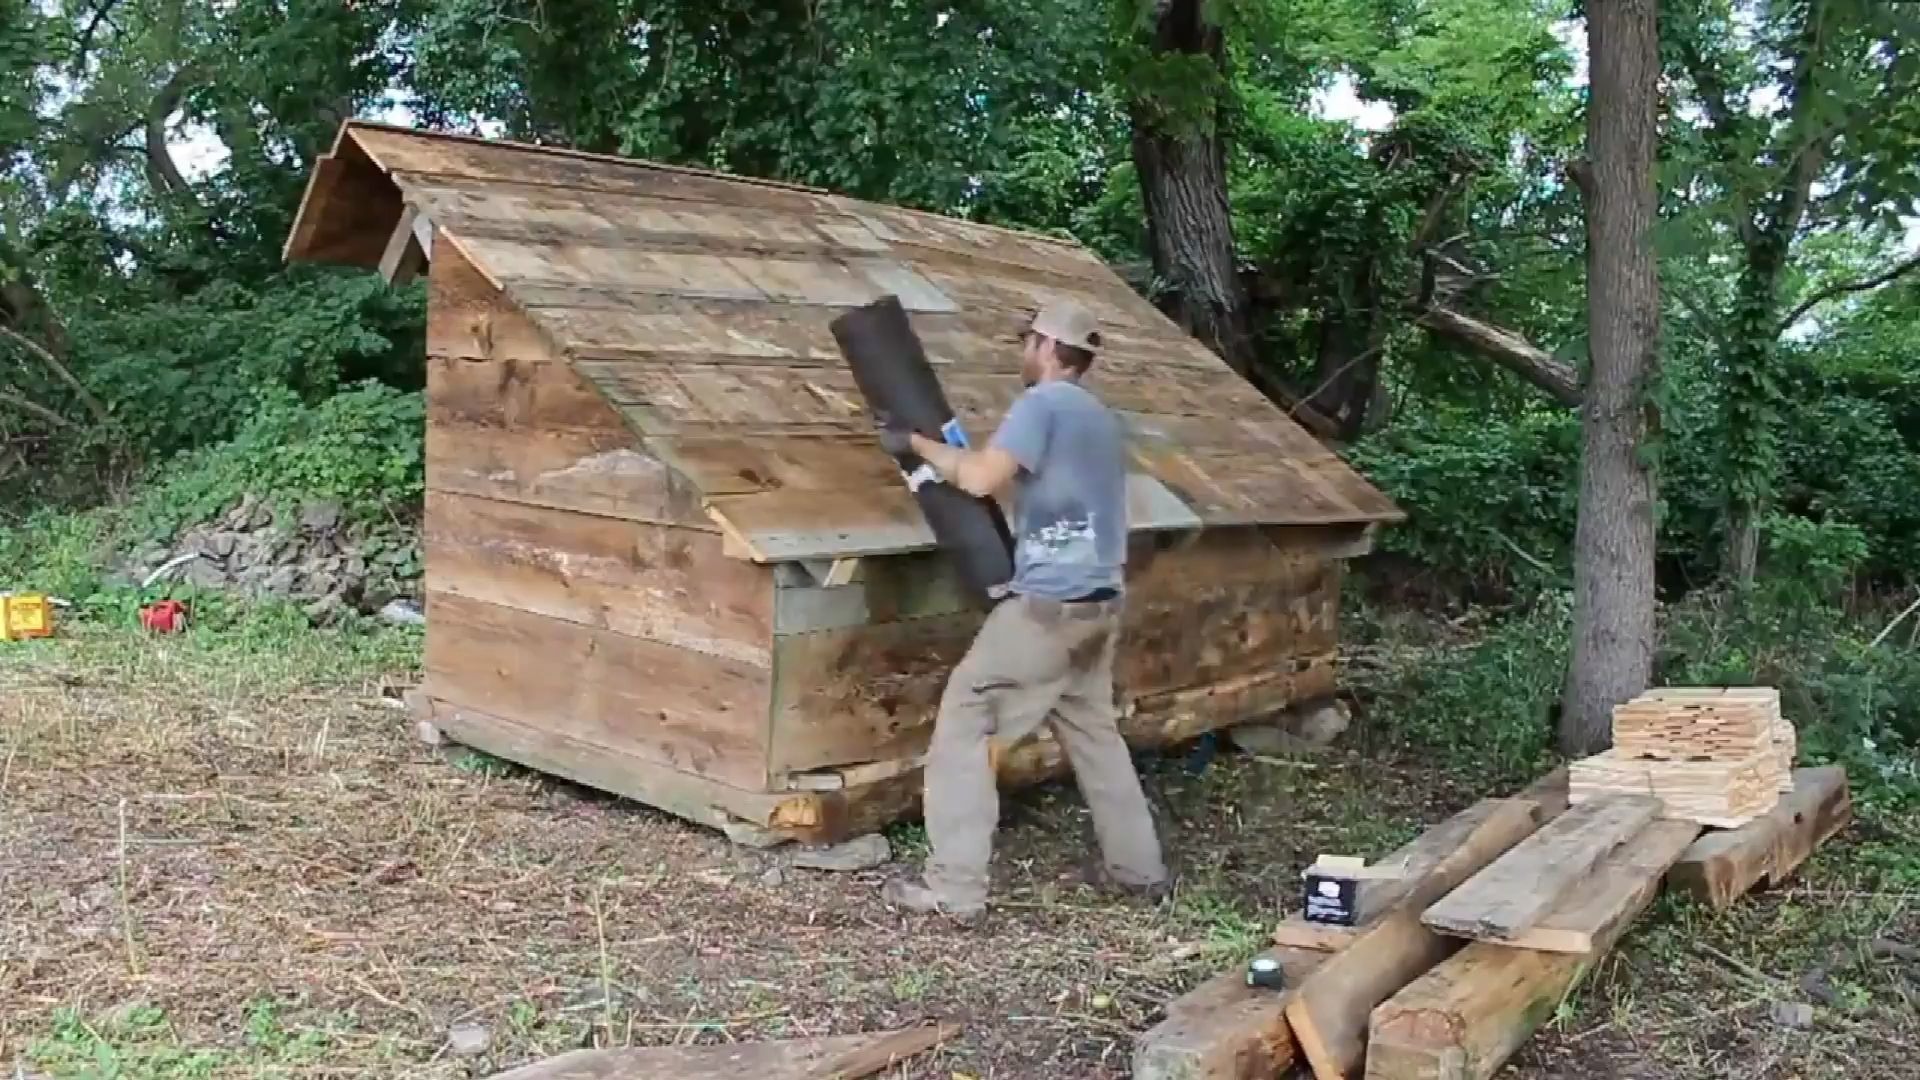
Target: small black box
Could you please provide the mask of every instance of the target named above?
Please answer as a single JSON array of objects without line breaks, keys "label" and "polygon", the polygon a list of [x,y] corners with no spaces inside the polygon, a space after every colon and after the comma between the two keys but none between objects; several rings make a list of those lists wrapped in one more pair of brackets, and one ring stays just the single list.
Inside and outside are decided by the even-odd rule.
[{"label": "small black box", "polygon": [[1304,919],[1310,922],[1346,926],[1354,926],[1358,918],[1358,891],[1360,880],[1366,874],[1356,865],[1339,865],[1350,861],[1323,858],[1303,871],[1304,892],[1302,911]]}]

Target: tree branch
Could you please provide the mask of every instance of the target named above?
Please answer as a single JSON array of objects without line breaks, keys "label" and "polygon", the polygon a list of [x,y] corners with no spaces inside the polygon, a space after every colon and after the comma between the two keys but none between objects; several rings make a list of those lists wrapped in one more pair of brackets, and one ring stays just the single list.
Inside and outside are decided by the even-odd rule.
[{"label": "tree branch", "polygon": [[195,76],[192,66],[188,65],[177,70],[157,92],[148,110],[145,127],[145,148],[149,171],[149,178],[163,202],[170,196],[191,195],[191,187],[174,160],[167,144],[166,121],[179,107]]},{"label": "tree branch", "polygon": [[1473,353],[1495,362],[1517,374],[1565,407],[1577,408],[1582,404],[1583,396],[1577,371],[1512,331],[1485,323],[1444,307],[1435,307],[1419,314],[1416,323],[1440,337]]},{"label": "tree branch", "polygon": [[[1708,140],[1723,161],[1732,162],[1741,157],[1736,152],[1738,118],[1730,104],[1727,88],[1690,35],[1682,34],[1679,49],[1685,67],[1701,99],[1702,106],[1709,119]],[[1744,244],[1751,246],[1758,237],[1750,206],[1746,197],[1733,185],[1729,185],[1729,197],[1734,205],[1739,233]]]},{"label": "tree branch", "polygon": [[1825,288],[1817,291],[1798,304],[1778,325],[1777,332],[1783,332],[1795,324],[1811,310],[1822,303],[1843,295],[1874,290],[1920,268],[1920,250],[1916,253],[1873,276]]},{"label": "tree branch", "polygon": [[102,0],[94,9],[91,18],[78,39],[70,68],[70,74],[77,79],[83,72],[87,55],[90,51],[94,37],[100,26],[108,21],[108,15],[119,0]]},{"label": "tree branch", "polygon": [[73,374],[53,353],[36,342],[8,326],[0,325],[0,339],[10,342],[39,360],[76,394],[98,422],[104,426],[111,426],[113,421],[105,406]]},{"label": "tree branch", "polygon": [[76,428],[78,425],[49,408],[10,390],[0,388],[0,403],[9,404],[38,417],[55,426],[70,429]]}]

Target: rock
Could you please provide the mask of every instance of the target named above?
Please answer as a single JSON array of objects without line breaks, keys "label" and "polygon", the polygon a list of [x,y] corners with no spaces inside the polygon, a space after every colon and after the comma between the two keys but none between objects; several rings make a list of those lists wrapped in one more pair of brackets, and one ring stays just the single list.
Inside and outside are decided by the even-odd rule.
[{"label": "rock", "polygon": [[1777,1000],[1771,1003],[1771,1018],[1777,1024],[1784,1027],[1800,1030],[1812,1028],[1815,1017],[1815,1011],[1812,1005],[1802,1002],[1793,1002]]},{"label": "rock", "polygon": [[467,1058],[476,1057],[486,1053],[491,1043],[491,1032],[487,1026],[477,1023],[460,1023],[450,1028],[448,1034],[449,1049],[455,1057]]},{"label": "rock", "polygon": [[330,593],[305,605],[303,610],[309,619],[317,623],[328,623],[346,612],[346,605],[338,593]]},{"label": "rock", "polygon": [[1287,726],[1298,737],[1317,747],[1328,747],[1351,726],[1351,713],[1344,702],[1334,699],[1316,703],[1295,711]]},{"label": "rock", "polygon": [[341,508],[337,503],[323,501],[308,503],[301,509],[299,518],[300,526],[304,529],[316,532],[330,532],[338,527],[342,514]]},{"label": "rock", "polygon": [[207,538],[206,547],[207,553],[225,560],[234,554],[239,538],[232,532],[218,532]]},{"label": "rock", "polygon": [[765,871],[760,878],[761,884],[771,888],[777,888],[785,884],[785,872],[780,866],[774,866]]},{"label": "rock", "polygon": [[183,577],[191,585],[201,588],[217,588],[227,583],[227,576],[218,564],[204,557],[192,559],[183,568]]},{"label": "rock", "polygon": [[408,599],[395,599],[379,609],[378,617],[394,625],[425,625],[425,616],[417,604]]},{"label": "rock", "polygon": [[341,571],[348,579],[361,580],[365,578],[367,573],[367,566],[363,558],[359,554],[350,553],[345,556]]},{"label": "rock", "polygon": [[821,847],[801,847],[793,852],[790,862],[794,867],[829,871],[849,872],[872,869],[886,862],[891,856],[890,845],[883,835],[873,832],[836,845]]},{"label": "rock", "polygon": [[1280,756],[1313,753],[1317,748],[1275,723],[1241,723],[1228,728],[1225,734],[1235,746],[1246,753],[1267,756]]},{"label": "rock", "polygon": [[289,595],[293,591],[296,580],[296,570],[290,566],[278,566],[271,570],[263,582],[261,587],[264,592],[276,595]]},{"label": "rock", "polygon": [[297,590],[296,595],[323,597],[336,593],[339,588],[339,581],[332,573],[322,572],[309,572]]}]

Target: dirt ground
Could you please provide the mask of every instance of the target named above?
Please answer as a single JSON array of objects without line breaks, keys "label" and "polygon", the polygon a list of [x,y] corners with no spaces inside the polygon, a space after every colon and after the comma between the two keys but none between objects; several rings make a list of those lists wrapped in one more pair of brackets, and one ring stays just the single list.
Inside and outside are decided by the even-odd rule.
[{"label": "dirt ground", "polygon": [[[59,1077],[476,1077],[579,1046],[704,1042],[852,1032],[943,1016],[965,1026],[960,1038],[892,1075],[947,1080],[1126,1077],[1132,1040],[1174,995],[1250,953],[1296,889],[1298,868],[1318,850],[1381,852],[1482,794],[1473,778],[1446,775],[1369,741],[1325,760],[1277,762],[1231,753],[1152,758],[1145,765],[1182,883],[1166,905],[1112,902],[1058,880],[1092,848],[1085,812],[1069,783],[1006,799],[992,919],[974,932],[891,915],[877,899],[882,874],[801,871],[667,816],[472,757],[452,761],[417,743],[379,680],[326,663],[324,653],[237,657],[195,638],[164,641],[78,631],[68,642],[0,654],[0,1071]],[[1791,886],[1719,916],[1664,900],[1517,1060],[1509,1075],[1534,1078],[1913,1076],[1920,1070],[1920,963],[1874,954],[1874,941],[1920,944],[1911,825],[1869,813]],[[461,1023],[485,1024],[492,1040],[482,1056],[455,1057],[447,1033]],[[1770,1017],[1774,1000],[1815,1003],[1812,1028],[1783,1027]],[[891,829],[898,859],[919,855],[917,826]]]}]

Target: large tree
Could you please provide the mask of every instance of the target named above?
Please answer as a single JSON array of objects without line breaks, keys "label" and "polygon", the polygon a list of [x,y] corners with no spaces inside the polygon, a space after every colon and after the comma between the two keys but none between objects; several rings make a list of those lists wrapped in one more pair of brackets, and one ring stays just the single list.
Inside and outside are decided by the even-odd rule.
[{"label": "large tree", "polygon": [[1592,0],[1587,9],[1592,92],[1588,110],[1588,157],[1573,168],[1586,200],[1590,368],[1582,411],[1583,445],[1575,553],[1575,603],[1571,665],[1564,692],[1559,735],[1563,751],[1588,754],[1609,744],[1611,708],[1645,689],[1651,674],[1655,628],[1655,474],[1644,453],[1658,415],[1649,391],[1658,367],[1660,303],[1653,233],[1656,206],[1655,163],[1660,62],[1655,0]]}]

